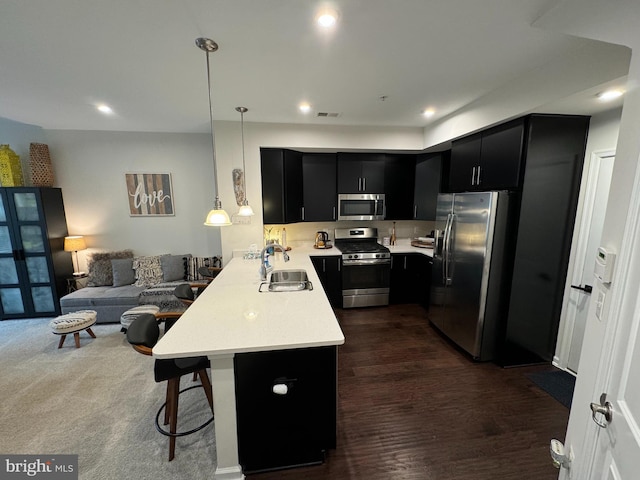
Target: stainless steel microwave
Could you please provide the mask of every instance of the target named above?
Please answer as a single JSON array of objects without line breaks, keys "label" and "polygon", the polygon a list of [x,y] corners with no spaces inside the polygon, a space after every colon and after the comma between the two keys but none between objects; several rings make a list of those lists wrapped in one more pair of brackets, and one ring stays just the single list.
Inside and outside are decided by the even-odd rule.
[{"label": "stainless steel microwave", "polygon": [[384,220],[386,212],[385,194],[338,194],[338,220]]}]

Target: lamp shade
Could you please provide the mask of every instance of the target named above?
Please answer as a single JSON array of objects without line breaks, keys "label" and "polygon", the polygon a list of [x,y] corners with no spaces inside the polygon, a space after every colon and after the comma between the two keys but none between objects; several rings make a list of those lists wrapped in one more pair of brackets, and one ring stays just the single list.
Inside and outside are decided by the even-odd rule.
[{"label": "lamp shade", "polygon": [[228,226],[232,224],[229,216],[226,211],[221,208],[217,209],[213,208],[215,209],[210,210],[203,225],[210,226]]},{"label": "lamp shade", "polygon": [[84,250],[87,248],[85,241],[83,236],[67,236],[64,240],[64,251],[68,251],[70,252]]}]

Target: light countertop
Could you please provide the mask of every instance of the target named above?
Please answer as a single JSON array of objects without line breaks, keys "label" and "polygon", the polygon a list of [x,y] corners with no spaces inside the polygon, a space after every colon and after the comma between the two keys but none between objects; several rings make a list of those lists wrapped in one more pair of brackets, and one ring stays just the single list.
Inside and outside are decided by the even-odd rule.
[{"label": "light countertop", "polygon": [[297,248],[289,252],[290,261],[285,263],[280,253],[270,257],[274,269],[304,269],[313,285],[313,290],[286,292],[258,292],[261,281],[258,272],[260,263],[258,259],[246,260],[242,258],[233,258],[218,276],[186,311],[167,334],[163,336],[153,349],[154,356],[161,358],[170,358],[205,355],[211,356],[230,355],[237,353],[313,347],[344,344],[344,336],[310,259],[310,254],[317,252],[324,255],[330,252],[339,254],[337,249],[317,250],[310,246],[306,248]]}]

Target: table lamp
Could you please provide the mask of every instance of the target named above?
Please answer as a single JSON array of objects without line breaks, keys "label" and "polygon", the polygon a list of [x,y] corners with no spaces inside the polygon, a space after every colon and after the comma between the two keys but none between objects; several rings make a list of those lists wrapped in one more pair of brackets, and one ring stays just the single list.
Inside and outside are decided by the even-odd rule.
[{"label": "table lamp", "polygon": [[76,266],[74,266],[74,276],[83,276],[86,272],[79,272],[78,250],[85,250],[87,247],[83,236],[67,236],[64,240],[64,251],[75,252],[76,256]]}]

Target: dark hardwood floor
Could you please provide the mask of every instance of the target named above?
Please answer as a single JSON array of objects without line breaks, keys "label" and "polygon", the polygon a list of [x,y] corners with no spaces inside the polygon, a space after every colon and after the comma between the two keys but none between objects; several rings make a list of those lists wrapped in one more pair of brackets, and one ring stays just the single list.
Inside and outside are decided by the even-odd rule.
[{"label": "dark hardwood floor", "polygon": [[524,367],[504,369],[492,363],[475,363],[444,339],[429,324],[425,310],[417,305],[403,305],[384,308],[338,310],[337,315],[347,341],[339,349],[338,447],[328,453],[325,464],[246,476],[251,480],[290,479],[328,479],[523,480],[556,480],[559,472],[550,464],[549,443],[552,438],[564,439],[569,411],[558,402],[534,385],[524,374],[535,371],[550,370],[551,366]]}]

